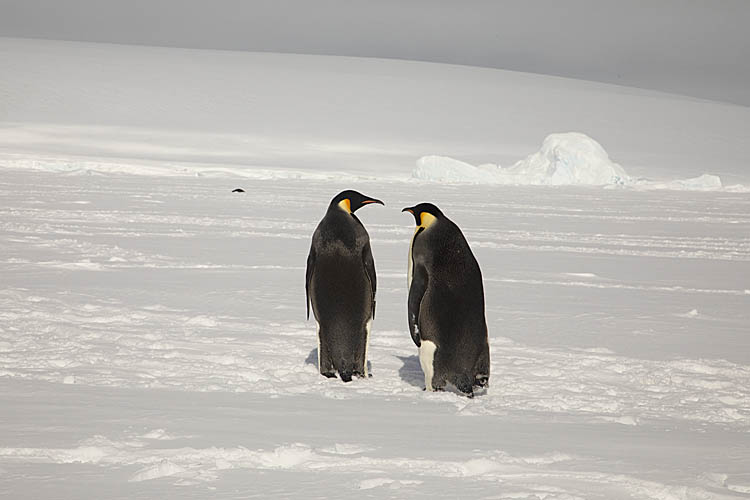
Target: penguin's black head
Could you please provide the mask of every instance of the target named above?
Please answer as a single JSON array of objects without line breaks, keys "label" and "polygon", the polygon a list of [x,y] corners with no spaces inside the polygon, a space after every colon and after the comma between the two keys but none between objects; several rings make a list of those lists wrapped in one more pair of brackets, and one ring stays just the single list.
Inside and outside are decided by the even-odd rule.
[{"label": "penguin's black head", "polygon": [[385,204],[377,199],[366,196],[354,190],[347,190],[338,194],[331,202],[329,208],[338,207],[352,214],[362,206],[375,203],[383,205]]},{"label": "penguin's black head", "polygon": [[427,227],[433,223],[436,220],[444,217],[440,209],[431,203],[421,203],[414,206],[402,209],[402,212],[409,212],[414,216],[416,225],[418,227]]}]

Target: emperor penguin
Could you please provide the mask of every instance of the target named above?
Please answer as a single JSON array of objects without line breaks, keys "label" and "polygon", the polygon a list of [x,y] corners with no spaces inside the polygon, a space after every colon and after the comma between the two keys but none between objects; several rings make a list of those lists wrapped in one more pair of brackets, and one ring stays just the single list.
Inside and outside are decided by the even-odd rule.
[{"label": "emperor penguin", "polygon": [[418,348],[420,362],[425,378],[426,391],[442,390],[448,381],[468,397],[473,397],[475,388],[488,387],[490,371],[489,348],[482,277],[479,265],[459,227],[442,213],[438,207],[427,202],[401,210],[414,216],[416,227],[409,250],[408,269],[408,321],[412,339]]},{"label": "emperor penguin", "polygon": [[385,204],[380,200],[366,196],[356,191],[346,190],[334,197],[329,205],[325,215],[314,232],[306,269],[306,299],[308,320],[311,306],[317,323],[318,349],[318,365],[320,373],[327,377],[335,377],[337,371],[343,382],[350,382],[353,376],[368,377],[367,358],[370,328],[375,312],[376,274],[368,232],[355,214],[358,209],[367,204]]}]

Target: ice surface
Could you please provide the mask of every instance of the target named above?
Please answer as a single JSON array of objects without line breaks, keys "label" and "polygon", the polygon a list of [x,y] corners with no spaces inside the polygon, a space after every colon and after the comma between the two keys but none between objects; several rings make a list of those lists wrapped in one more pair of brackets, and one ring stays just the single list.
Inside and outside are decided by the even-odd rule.
[{"label": "ice surface", "polygon": [[491,164],[476,166],[448,157],[431,155],[422,157],[417,160],[416,167],[412,174],[413,178],[422,180],[449,183],[462,183],[485,184],[502,183],[502,170],[499,166]]},{"label": "ice surface", "polygon": [[598,142],[582,133],[550,134],[545,138],[539,151],[528,156],[502,172],[516,184],[547,185],[591,185],[624,184],[628,183],[628,177],[623,168],[610,160],[608,155]]},{"label": "ice surface", "polygon": [[609,187],[626,186],[643,190],[723,191],[748,192],[750,188],[742,185],[735,185],[725,188],[717,175],[705,174],[695,178],[666,181],[654,181],[643,178],[631,178],[623,167],[611,161],[603,146],[583,133],[553,133],[546,137],[540,150],[506,168],[493,164],[474,165],[448,157],[431,155],[418,158],[412,177],[419,180],[444,183],[500,185],[579,186],[604,186]]},{"label": "ice surface", "polygon": [[[649,181],[641,179],[636,182],[636,186],[642,189],[657,189],[674,190],[697,191],[720,191],[725,189],[719,176],[708,174],[704,174],[698,177],[689,179],[680,179],[663,182],[659,182]],[[725,190],[739,192],[745,192],[748,190],[745,186],[739,185],[734,185]]]},{"label": "ice surface", "polygon": [[622,185],[630,183],[629,177],[621,166],[611,161],[599,143],[583,133],[553,133],[545,138],[539,151],[530,155],[507,168],[491,164],[475,166],[448,157],[428,156],[420,158],[413,173],[414,178],[431,181],[488,184],[534,185]]}]

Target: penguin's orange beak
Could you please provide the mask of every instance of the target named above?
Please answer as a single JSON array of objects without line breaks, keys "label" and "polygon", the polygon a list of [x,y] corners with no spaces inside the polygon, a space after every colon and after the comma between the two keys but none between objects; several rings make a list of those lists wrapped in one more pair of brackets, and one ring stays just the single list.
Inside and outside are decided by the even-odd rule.
[{"label": "penguin's orange beak", "polygon": [[422,214],[418,215],[415,213],[416,206],[414,207],[406,207],[402,209],[402,212],[407,212],[411,214],[414,217],[416,226],[419,227],[421,224],[421,215]]},{"label": "penguin's orange beak", "polygon": [[376,199],[369,199],[362,202],[363,205],[375,203],[383,205],[385,204],[381,201]]}]

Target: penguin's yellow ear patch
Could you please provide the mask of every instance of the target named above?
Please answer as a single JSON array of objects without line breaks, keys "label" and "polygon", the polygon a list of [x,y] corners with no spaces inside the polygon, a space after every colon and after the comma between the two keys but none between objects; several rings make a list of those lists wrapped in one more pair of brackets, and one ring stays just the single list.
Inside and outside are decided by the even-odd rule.
[{"label": "penguin's yellow ear patch", "polygon": [[348,212],[348,213],[352,213],[351,210],[351,203],[350,199],[347,198],[338,203],[339,207]]},{"label": "penguin's yellow ear patch", "polygon": [[421,222],[420,227],[424,227],[426,229],[428,228],[437,220],[436,217],[428,212],[421,212],[420,215],[420,220]]}]

